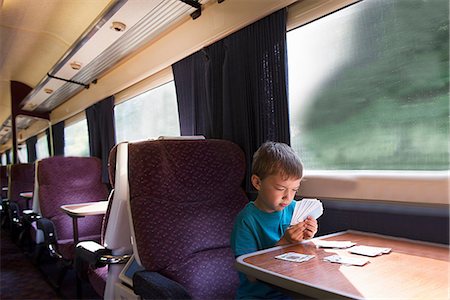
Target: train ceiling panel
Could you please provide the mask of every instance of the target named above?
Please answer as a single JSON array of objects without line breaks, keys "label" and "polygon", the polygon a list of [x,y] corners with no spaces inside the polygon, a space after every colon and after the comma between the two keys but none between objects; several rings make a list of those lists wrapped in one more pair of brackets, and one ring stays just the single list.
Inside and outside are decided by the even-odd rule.
[{"label": "train ceiling panel", "polygon": [[[189,16],[196,17],[201,12],[199,3],[206,3],[207,1],[175,0],[148,0],[144,1],[118,0],[79,0],[75,1],[57,0],[0,0],[1,8],[0,18],[1,42],[0,74],[1,78],[0,122],[4,122],[11,115],[9,82],[13,80],[22,82],[34,88],[22,102],[23,110],[39,112],[49,112],[83,89],[88,87],[115,65],[150,42],[163,32],[183,20],[187,20]],[[9,140],[0,129],[0,145]]]}]

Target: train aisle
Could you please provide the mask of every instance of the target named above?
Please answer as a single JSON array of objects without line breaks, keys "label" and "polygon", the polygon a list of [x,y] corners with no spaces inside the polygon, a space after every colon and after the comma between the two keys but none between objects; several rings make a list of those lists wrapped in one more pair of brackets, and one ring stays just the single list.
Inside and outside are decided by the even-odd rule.
[{"label": "train aisle", "polygon": [[1,230],[1,250],[0,255],[1,259],[0,264],[0,299],[61,299],[48,283],[44,280],[44,275],[34,266],[30,260],[18,246],[12,242],[8,235],[8,232]]}]

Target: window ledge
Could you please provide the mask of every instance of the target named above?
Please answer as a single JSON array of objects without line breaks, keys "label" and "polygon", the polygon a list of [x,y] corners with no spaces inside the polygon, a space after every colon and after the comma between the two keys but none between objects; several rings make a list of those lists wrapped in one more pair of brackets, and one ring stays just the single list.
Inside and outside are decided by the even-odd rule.
[{"label": "window ledge", "polygon": [[340,199],[397,201],[402,202],[449,205],[449,171],[305,171],[300,190],[300,195],[304,197],[310,197],[326,199]]}]

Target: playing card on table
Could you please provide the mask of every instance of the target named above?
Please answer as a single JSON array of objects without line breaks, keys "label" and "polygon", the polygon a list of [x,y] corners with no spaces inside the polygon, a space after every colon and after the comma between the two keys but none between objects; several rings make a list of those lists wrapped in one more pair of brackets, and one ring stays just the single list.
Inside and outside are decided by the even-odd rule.
[{"label": "playing card on table", "polygon": [[370,246],[365,246],[361,245],[359,246],[355,246],[349,249],[349,252],[356,254],[364,255],[374,257],[372,256],[377,256],[382,254],[386,254],[390,252],[391,250],[391,248],[376,247]]},{"label": "playing card on table", "polygon": [[323,211],[323,206],[321,202],[319,200],[315,199],[308,198],[304,198],[296,203],[290,225],[294,225],[305,220],[309,215],[315,219],[316,219],[322,215]]},{"label": "playing card on table", "polygon": [[338,255],[333,255],[331,256],[325,257],[324,260],[327,261],[335,263],[338,263],[346,265],[351,265],[362,266],[366,264],[369,260],[365,258],[357,257],[342,257]]},{"label": "playing card on table", "polygon": [[340,249],[344,248],[348,248],[355,245],[356,243],[349,241],[337,241],[319,240],[315,240],[314,243],[317,247],[324,248],[340,248]]},{"label": "playing card on table", "polygon": [[302,262],[307,261],[314,257],[314,255],[310,255],[302,254],[294,252],[289,252],[274,257],[277,259],[278,259],[295,262]]}]

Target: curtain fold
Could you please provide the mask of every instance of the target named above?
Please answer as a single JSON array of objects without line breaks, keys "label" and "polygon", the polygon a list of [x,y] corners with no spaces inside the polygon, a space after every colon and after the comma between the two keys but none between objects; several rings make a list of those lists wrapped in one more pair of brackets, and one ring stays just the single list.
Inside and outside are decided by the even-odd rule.
[{"label": "curtain fold", "polygon": [[52,141],[50,137],[50,130],[48,127],[45,132],[47,141],[47,146],[49,157],[53,156],[55,154],[52,151],[52,145],[53,145]]},{"label": "curtain fold", "polygon": [[6,149],[5,155],[6,153],[6,164],[11,164],[11,149],[7,150]]},{"label": "curtain fold", "polygon": [[245,151],[247,166],[246,186],[247,192],[251,190],[250,178],[251,164],[253,154],[261,144],[268,140],[290,143],[289,121],[287,91],[286,9],[282,9],[195,53],[172,65],[178,101],[181,135],[203,135],[207,138],[218,138],[230,140],[238,144]]},{"label": "curtain fold", "polygon": [[54,153],[54,156],[64,156],[65,138],[64,133],[64,129],[65,125],[64,121],[62,121],[54,125],[52,125],[53,146]]},{"label": "curtain fold", "polygon": [[101,159],[102,163],[102,179],[104,183],[109,184],[108,167],[108,160],[109,152],[116,143],[115,136],[114,113],[114,96],[110,96],[86,109],[85,111],[87,120],[89,136],[89,141],[90,155]]},{"label": "curtain fold", "polygon": [[26,140],[27,151],[28,163],[32,163],[36,161],[37,157],[36,149],[37,137],[38,136],[32,136]]}]

